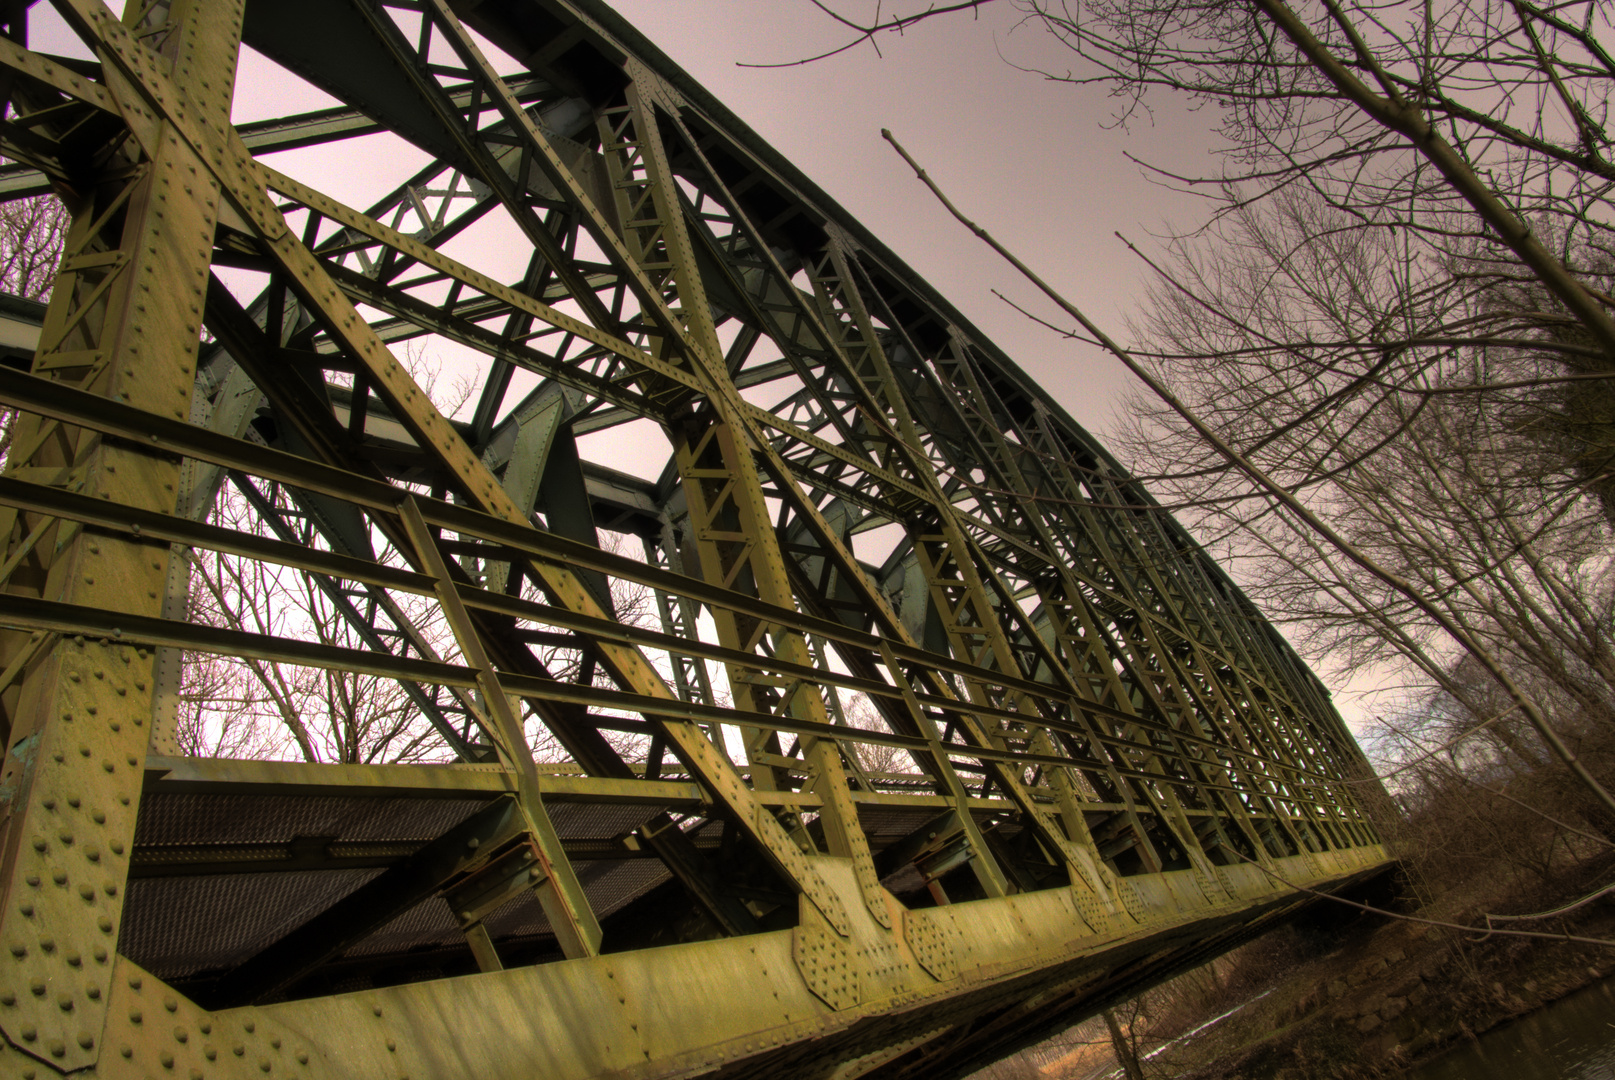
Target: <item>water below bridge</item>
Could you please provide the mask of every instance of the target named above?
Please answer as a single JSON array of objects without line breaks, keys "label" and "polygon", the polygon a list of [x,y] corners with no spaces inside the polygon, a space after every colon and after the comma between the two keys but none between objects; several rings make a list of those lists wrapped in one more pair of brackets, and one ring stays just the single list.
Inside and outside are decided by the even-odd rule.
[{"label": "water below bridge", "polygon": [[1516,1022],[1497,1028],[1404,1075],[1404,1080],[1615,1080],[1615,983],[1607,981],[1578,992]]}]

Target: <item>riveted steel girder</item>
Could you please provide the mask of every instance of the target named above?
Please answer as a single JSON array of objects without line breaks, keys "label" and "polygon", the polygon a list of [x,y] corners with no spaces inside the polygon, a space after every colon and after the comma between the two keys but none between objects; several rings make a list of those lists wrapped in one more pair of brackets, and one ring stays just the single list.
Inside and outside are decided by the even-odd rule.
[{"label": "riveted steel girder", "polygon": [[[942,1076],[959,1075],[1262,931],[1312,899],[1384,870],[1365,763],[1320,684],[1222,572],[1089,435],[880,242],[599,0],[180,0],[129,4],[121,19],[93,0],[4,11],[0,199],[57,193],[73,218],[49,305],[0,301],[0,404],[15,414],[0,486],[0,1074],[222,1077]],[[275,86],[238,86],[246,46],[338,102],[321,111],[231,123],[237,95],[274,99]],[[415,345],[448,357],[466,390],[451,402],[424,376]],[[88,60],[32,51],[30,32],[64,20]],[[230,705],[199,689],[204,675],[260,688]],[[209,741],[255,708],[257,742]]]}]

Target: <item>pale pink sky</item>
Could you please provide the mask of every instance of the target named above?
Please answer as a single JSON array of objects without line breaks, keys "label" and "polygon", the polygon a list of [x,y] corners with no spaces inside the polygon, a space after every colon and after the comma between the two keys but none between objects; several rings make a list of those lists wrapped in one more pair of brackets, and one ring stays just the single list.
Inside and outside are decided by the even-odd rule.
[{"label": "pale pink sky", "polygon": [[[1065,71],[1072,57],[1007,0],[917,26],[903,36],[883,35],[880,57],[869,45],[806,66],[768,69],[738,67],[737,62],[770,63],[814,55],[851,37],[805,0],[611,0],[615,8],[916,269],[1098,436],[1104,434],[1126,375],[1114,361],[1035,326],[990,294],[995,287],[1052,319],[1052,310],[984,245],[948,218],[878,133],[887,126],[961,208],[1117,337],[1124,336],[1123,316],[1134,309],[1143,268],[1112,234],[1119,230],[1137,243],[1166,227],[1198,224],[1203,207],[1197,200],[1154,186],[1124,154],[1191,171],[1214,171],[1210,113],[1190,114],[1163,98],[1154,120],[1107,131],[1116,104],[1100,90],[1053,82],[1013,66]],[[850,16],[872,13],[874,0],[837,0]]]}]

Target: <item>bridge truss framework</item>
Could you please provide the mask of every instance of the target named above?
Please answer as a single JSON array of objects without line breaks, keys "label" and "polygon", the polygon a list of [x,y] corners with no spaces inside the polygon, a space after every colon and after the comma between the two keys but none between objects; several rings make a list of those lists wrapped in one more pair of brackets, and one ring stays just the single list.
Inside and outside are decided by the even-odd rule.
[{"label": "bridge truss framework", "polygon": [[[74,216],[49,306],[6,301],[0,402],[19,411],[0,485],[0,713],[6,729],[0,869],[0,1074],[216,1077],[956,1076],[1220,951],[1386,861],[1365,809],[1365,763],[1318,682],[1229,580],[1086,433],[914,273],[619,17],[597,0],[132,0],[121,19],[94,0],[4,6],[0,197],[60,193]],[[196,757],[195,729],[224,719],[186,697],[188,666],[205,658],[401,687],[417,764]],[[201,556],[293,573],[330,619],[249,630],[205,613],[190,567]],[[337,107],[238,125],[230,122],[243,44],[329,94]],[[342,189],[360,189],[377,146],[407,146],[427,164],[360,210],[286,173],[311,146]],[[415,338],[477,358],[464,415],[446,416],[404,361]],[[642,477],[588,459],[609,433],[662,440]],[[29,47],[46,16],[66,21],[89,61]],[[517,252],[520,272],[478,271]]]}]

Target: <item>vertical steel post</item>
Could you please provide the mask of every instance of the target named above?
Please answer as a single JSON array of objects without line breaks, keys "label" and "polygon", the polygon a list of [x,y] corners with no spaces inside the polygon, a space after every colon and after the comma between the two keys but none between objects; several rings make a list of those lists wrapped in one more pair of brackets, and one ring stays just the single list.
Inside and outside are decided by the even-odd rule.
[{"label": "vertical steel post", "polygon": [[[0,858],[0,942],[11,962],[5,991],[16,1003],[0,1011],[0,1027],[13,1045],[61,1072],[93,1066],[101,1054],[112,965],[153,704],[153,656],[114,639],[69,639],[35,653],[16,692],[5,701],[7,752],[0,778],[6,816]],[[189,416],[203,302],[218,212],[219,187],[193,147],[153,112],[129,115],[135,141],[82,184],[88,195],[76,213],[32,371],[172,419]],[[160,615],[170,555],[168,545],[89,533],[67,523],[34,519],[44,534],[6,591],[138,615]],[[228,123],[243,8],[240,0],[178,0],[138,54],[99,49],[106,81],[130,104],[143,98],[128,65],[162,71],[199,123]],[[20,419],[8,474],[163,513],[173,513],[181,468],[172,457],[37,417]],[[78,32],[92,42],[121,29],[98,1],[74,0],[61,6]],[[0,667],[28,643],[8,633],[0,647]]]}]

